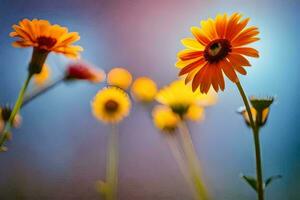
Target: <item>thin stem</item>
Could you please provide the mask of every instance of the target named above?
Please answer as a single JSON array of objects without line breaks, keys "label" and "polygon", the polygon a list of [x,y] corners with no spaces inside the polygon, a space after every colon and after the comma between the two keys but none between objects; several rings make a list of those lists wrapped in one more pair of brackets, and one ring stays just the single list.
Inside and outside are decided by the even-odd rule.
[{"label": "thin stem", "polygon": [[171,151],[172,155],[176,162],[178,166],[180,171],[191,189],[195,194],[195,190],[193,188],[193,183],[190,178],[188,172],[188,170],[186,164],[186,160],[184,156],[184,153],[180,145],[179,146],[179,141],[177,141],[177,137],[173,135],[167,135],[166,138],[167,143],[168,143],[170,151]]},{"label": "thin stem", "polygon": [[236,83],[237,86],[244,103],[249,117],[250,123],[252,129],[254,142],[255,148],[256,167],[257,181],[257,190],[258,200],[264,200],[263,178],[262,171],[261,152],[260,148],[259,131],[259,127],[255,125],[250,107],[247,96],[246,95],[239,81],[238,83]]},{"label": "thin stem", "polygon": [[4,130],[0,138],[0,146],[1,148],[6,140],[11,128],[13,121],[15,117],[19,111],[22,105],[24,97],[24,95],[31,79],[32,75],[31,73],[28,73],[28,75],[19,93],[18,97],[11,114],[9,119],[5,126]]},{"label": "thin stem", "polygon": [[118,151],[118,133],[116,125],[112,125],[111,130],[112,130],[110,135],[108,147],[107,158],[106,178],[106,179],[108,186],[108,190],[106,195],[107,199],[108,200],[115,200],[117,199],[117,195],[118,175],[118,156],[119,158]]},{"label": "thin stem", "polygon": [[179,130],[183,147],[184,152],[186,157],[190,175],[194,184],[195,189],[197,194],[196,199],[207,200],[209,199],[207,191],[205,186],[202,180],[201,168],[200,167],[199,161],[197,157],[189,131],[189,130],[184,121],[180,121],[182,122],[179,125]]},{"label": "thin stem", "polygon": [[24,100],[22,106],[22,107],[26,105],[33,100],[43,94],[52,89],[56,86],[64,81],[64,77],[62,77],[58,79],[45,86],[41,88],[39,88],[35,90],[31,93],[29,95],[25,95]]}]

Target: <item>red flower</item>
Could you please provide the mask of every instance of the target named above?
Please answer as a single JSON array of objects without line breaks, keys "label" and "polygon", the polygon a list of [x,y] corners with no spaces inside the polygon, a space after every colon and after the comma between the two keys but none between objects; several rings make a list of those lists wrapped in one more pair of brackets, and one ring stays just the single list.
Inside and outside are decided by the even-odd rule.
[{"label": "red flower", "polygon": [[88,64],[81,62],[77,62],[69,65],[66,70],[65,80],[86,80],[94,83],[98,83],[104,81],[105,79],[105,74],[102,70],[94,68]]}]

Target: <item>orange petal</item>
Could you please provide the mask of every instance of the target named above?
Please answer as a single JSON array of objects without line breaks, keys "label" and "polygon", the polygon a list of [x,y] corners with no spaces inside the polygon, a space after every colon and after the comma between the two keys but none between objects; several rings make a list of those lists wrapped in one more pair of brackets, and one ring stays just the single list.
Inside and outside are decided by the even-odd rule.
[{"label": "orange petal", "polygon": [[227,57],[232,64],[236,66],[251,66],[251,65],[247,59],[243,56],[239,54],[230,53]]},{"label": "orange petal", "polygon": [[216,31],[219,37],[220,38],[224,38],[226,30],[227,20],[227,16],[226,14],[222,15],[218,14],[220,15],[217,15],[216,20]]},{"label": "orange petal", "polygon": [[233,53],[242,54],[248,56],[255,57],[259,57],[259,53],[256,49],[248,47],[240,47],[236,48],[233,48]]},{"label": "orange petal", "polygon": [[203,57],[203,51],[196,51],[190,50],[192,51],[185,51],[181,53],[178,57],[182,60],[183,60],[183,61],[192,59],[196,58]]},{"label": "orange petal", "polygon": [[206,20],[201,21],[201,25],[202,29],[201,29],[210,40],[213,40],[218,38],[218,35],[215,28],[215,23],[213,19],[209,18],[209,19],[205,21]]},{"label": "orange petal", "polygon": [[189,73],[188,74],[185,79],[185,84],[189,83],[194,77],[195,75],[199,70],[200,69],[196,68]]},{"label": "orange petal", "polygon": [[231,32],[229,36],[227,38],[230,42],[233,38],[237,37],[238,34],[245,28],[248,23],[250,19],[251,18],[247,18],[238,23],[235,27]]},{"label": "orange petal", "polygon": [[191,26],[191,31],[192,33],[199,43],[200,43],[204,46],[205,46],[210,43],[210,40],[199,27],[197,27],[193,26],[192,28]]},{"label": "orange petal", "polygon": [[255,38],[257,37],[253,38],[248,38],[234,42],[233,44],[232,42],[233,46],[243,46],[257,41],[261,39],[259,38]]},{"label": "orange petal", "polygon": [[212,73],[211,82],[215,91],[218,92],[219,88],[219,82],[217,73],[218,69],[217,65],[215,63],[215,66],[213,66]]},{"label": "orange petal", "polygon": [[205,59],[203,58],[200,59],[188,65],[182,69],[181,70],[179,74],[179,76],[183,75],[190,72],[196,68],[202,65],[205,61]]},{"label": "orange petal", "polygon": [[222,71],[220,66],[218,62],[216,72],[216,76],[218,79],[219,85],[222,91],[225,89],[225,83]]},{"label": "orange petal", "polygon": [[232,33],[233,32],[234,32],[238,22],[240,20],[241,16],[241,14],[237,13],[233,13],[235,14],[232,14],[228,21],[226,32],[226,34],[225,38],[230,38]]},{"label": "orange petal", "polygon": [[225,60],[221,61],[220,66],[225,74],[231,81],[236,83],[237,81],[238,83],[238,78],[233,68],[228,61],[224,59]]},{"label": "orange petal", "polygon": [[208,68],[208,63],[206,64],[196,73],[192,82],[192,90],[195,91],[198,87],[202,81],[203,77],[206,73],[206,71]]},{"label": "orange petal", "polygon": [[202,81],[200,85],[200,89],[201,93],[205,93],[206,94],[209,90],[212,83],[211,82],[213,74],[213,67],[215,66],[211,65],[208,65],[207,69],[205,73],[205,76],[204,76]]},{"label": "orange petal", "polygon": [[195,58],[197,59],[192,59],[184,61],[183,61],[179,59],[177,61],[175,64],[176,67],[180,69],[181,69],[186,66],[192,63],[197,61],[199,58]]}]

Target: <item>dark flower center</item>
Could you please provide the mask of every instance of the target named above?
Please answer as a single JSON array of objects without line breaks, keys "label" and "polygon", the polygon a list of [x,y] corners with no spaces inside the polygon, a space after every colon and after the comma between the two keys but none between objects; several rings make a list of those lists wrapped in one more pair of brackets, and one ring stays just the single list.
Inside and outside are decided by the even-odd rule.
[{"label": "dark flower center", "polygon": [[105,104],[105,110],[109,113],[113,113],[117,111],[119,107],[118,101],[117,103],[115,100],[108,100]]},{"label": "dark flower center", "polygon": [[48,49],[52,47],[56,44],[57,40],[55,38],[42,36],[37,38],[37,43],[39,44],[38,48],[43,49]]},{"label": "dark flower center", "polygon": [[218,62],[223,59],[228,55],[228,53],[232,51],[231,49],[231,45],[229,41],[225,39],[218,39],[209,43],[206,47],[204,51],[204,56],[207,61],[211,63],[215,63]]}]

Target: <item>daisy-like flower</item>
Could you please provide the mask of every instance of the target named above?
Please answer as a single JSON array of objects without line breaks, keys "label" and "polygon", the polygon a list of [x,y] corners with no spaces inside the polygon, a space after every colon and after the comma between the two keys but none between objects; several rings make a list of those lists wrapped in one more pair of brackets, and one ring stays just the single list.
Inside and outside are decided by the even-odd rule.
[{"label": "daisy-like flower", "polygon": [[196,105],[199,106],[206,106],[211,105],[215,103],[217,98],[216,94],[211,92],[212,93],[204,94],[199,92],[201,91],[193,92],[188,84],[186,86],[183,80],[176,80],[169,85],[163,88],[158,92],[156,96],[156,100],[161,103],[168,106],[177,114],[182,117],[188,112],[190,106]]},{"label": "daisy-like flower", "polygon": [[207,21],[201,21],[201,28],[195,26],[191,27],[191,31],[194,37],[195,38],[186,38],[182,40],[182,44],[188,49],[186,49],[178,53],[178,60],[176,66],[181,69],[179,75],[186,75],[186,82],[192,81],[192,88],[194,92],[199,86],[202,93],[207,93],[212,85],[215,91],[218,92],[220,88],[223,91],[225,87],[223,73],[233,82],[237,83],[239,80],[236,73],[237,72],[243,75],[248,74],[244,68],[250,66],[249,62],[244,56],[259,57],[258,50],[245,46],[260,39],[256,36],[259,34],[258,28],[254,26],[246,27],[250,18],[242,19],[242,15],[238,13],[235,13],[229,17],[225,14],[219,15],[214,19],[209,18]]},{"label": "daisy-like flower", "polygon": [[153,122],[156,127],[161,131],[165,132],[170,133],[174,132],[177,128],[178,124],[180,123],[180,119],[177,114],[174,113],[169,107],[161,105],[154,107],[152,114],[153,118]]},{"label": "daisy-like flower", "polygon": [[118,87],[123,89],[126,90],[128,89],[132,82],[132,76],[130,72],[123,68],[119,67],[118,68],[114,68],[108,73],[107,78],[107,82],[109,85]]},{"label": "daisy-like flower", "polygon": [[131,93],[135,100],[139,102],[147,103],[153,101],[157,92],[157,86],[155,82],[151,79],[147,77],[138,77],[133,83],[131,89]]},{"label": "daisy-like flower", "polygon": [[85,80],[89,81],[93,83],[98,83],[104,81],[106,76],[103,70],[100,69],[92,66],[86,63],[82,62],[76,62],[68,65],[66,70],[65,73],[65,80]]},{"label": "daisy-like flower", "polygon": [[11,44],[15,47],[22,47],[20,48],[32,47],[34,49],[30,65],[30,69],[32,74],[40,72],[43,65],[47,56],[51,52],[60,53],[68,57],[73,58],[79,58],[79,52],[83,50],[81,46],[76,46],[72,44],[80,39],[79,33],[75,32],[69,32],[67,28],[60,26],[56,24],[52,25],[49,21],[36,19],[31,20],[27,19],[22,19],[18,25],[13,25],[14,31],[10,33],[10,36],[18,38],[19,39]]},{"label": "daisy-like flower", "polygon": [[101,121],[114,124],[119,123],[125,117],[128,115],[130,110],[131,104],[128,94],[121,89],[120,89],[116,87],[107,87],[103,89],[102,89],[97,93],[92,102],[92,111],[95,117]]},{"label": "daisy-like flower", "polygon": [[45,64],[44,64],[40,73],[34,75],[33,78],[34,82],[37,86],[41,86],[45,84],[49,79],[51,75],[51,70],[49,66]]}]

